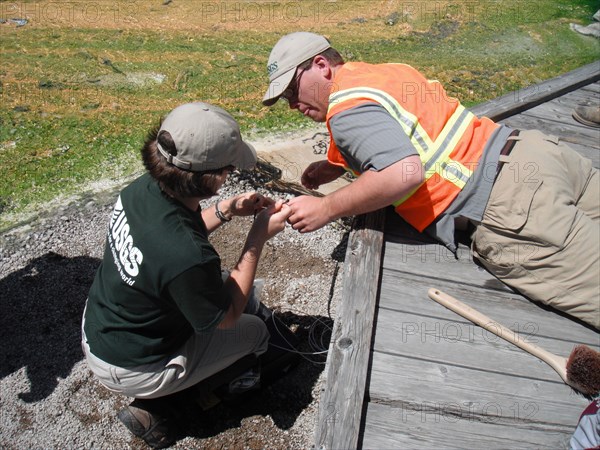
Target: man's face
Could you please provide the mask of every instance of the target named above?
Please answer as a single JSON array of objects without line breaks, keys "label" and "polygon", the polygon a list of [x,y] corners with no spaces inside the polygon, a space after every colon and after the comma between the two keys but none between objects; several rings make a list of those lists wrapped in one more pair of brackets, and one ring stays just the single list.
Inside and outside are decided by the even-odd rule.
[{"label": "man's face", "polygon": [[323,67],[314,63],[307,69],[298,68],[294,79],[281,97],[288,101],[291,109],[296,109],[304,115],[316,122],[324,122],[326,119],[326,115],[329,103],[330,83],[323,74]]}]

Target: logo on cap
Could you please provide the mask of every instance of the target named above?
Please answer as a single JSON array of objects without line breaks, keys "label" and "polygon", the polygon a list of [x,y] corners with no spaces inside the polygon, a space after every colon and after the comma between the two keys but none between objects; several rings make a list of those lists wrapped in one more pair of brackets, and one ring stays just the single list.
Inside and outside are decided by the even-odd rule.
[{"label": "logo on cap", "polygon": [[267,66],[268,75],[271,76],[278,68],[278,62],[276,61]]}]

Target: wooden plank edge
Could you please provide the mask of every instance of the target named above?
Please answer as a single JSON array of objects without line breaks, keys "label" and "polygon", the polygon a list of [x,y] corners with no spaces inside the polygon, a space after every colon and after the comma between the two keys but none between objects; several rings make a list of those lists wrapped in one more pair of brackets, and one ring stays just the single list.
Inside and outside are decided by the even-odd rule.
[{"label": "wooden plank edge", "polygon": [[593,83],[600,80],[600,59],[594,62],[551,79],[524,88],[504,95],[489,101],[470,108],[471,112],[477,116],[485,116],[495,121],[499,121],[527,110],[586,85]]},{"label": "wooden plank edge", "polygon": [[335,323],[327,359],[327,373],[319,404],[319,411],[314,440],[316,447],[320,449],[356,449],[359,441],[374,326],[374,319],[378,294],[383,248],[383,231],[385,219],[385,210],[379,210],[368,214],[357,217],[349,238],[346,254],[342,293],[342,300]]}]

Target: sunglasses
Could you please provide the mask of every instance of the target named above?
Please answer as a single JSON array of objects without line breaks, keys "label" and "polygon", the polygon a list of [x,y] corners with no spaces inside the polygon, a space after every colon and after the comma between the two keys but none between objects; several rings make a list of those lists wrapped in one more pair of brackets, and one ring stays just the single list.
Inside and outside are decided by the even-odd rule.
[{"label": "sunglasses", "polygon": [[306,69],[304,69],[300,72],[296,72],[295,76],[281,95],[281,97],[285,99],[290,103],[298,99],[299,89],[299,84],[302,76]]}]

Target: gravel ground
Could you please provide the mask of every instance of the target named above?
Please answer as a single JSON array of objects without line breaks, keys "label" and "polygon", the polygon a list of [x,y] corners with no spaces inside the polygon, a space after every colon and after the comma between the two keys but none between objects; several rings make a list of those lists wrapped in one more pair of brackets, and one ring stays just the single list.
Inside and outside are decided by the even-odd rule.
[{"label": "gravel ground", "polygon": [[[145,448],[143,441],[132,436],[118,420],[115,413],[131,399],[108,392],[94,378],[85,364],[80,346],[80,321],[85,300],[103,251],[107,221],[120,186],[113,186],[84,199],[76,199],[58,208],[40,211],[36,218],[0,236],[0,407],[0,448]],[[312,234],[301,235],[288,227],[268,243],[261,259],[258,276],[266,281],[262,298],[301,339],[301,351],[314,354],[303,354],[301,362],[291,373],[265,389],[251,401],[237,406],[219,405],[205,413],[191,405],[186,409],[180,438],[173,448],[311,448],[326,355],[321,352],[327,348],[336,305],[340,295],[348,222],[335,222]],[[235,263],[250,224],[251,218],[237,218],[214,232],[210,239],[221,255],[225,269]],[[247,190],[256,190],[281,199],[287,195],[282,192],[270,192],[264,189],[264,175],[246,172],[232,174],[220,192],[223,198]]]}]

